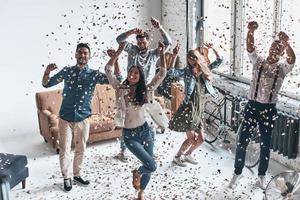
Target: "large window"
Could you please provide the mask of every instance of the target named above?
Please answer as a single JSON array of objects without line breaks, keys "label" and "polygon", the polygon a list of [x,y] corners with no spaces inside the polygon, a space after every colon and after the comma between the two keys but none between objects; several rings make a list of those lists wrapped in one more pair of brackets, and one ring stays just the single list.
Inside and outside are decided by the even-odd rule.
[{"label": "large window", "polygon": [[245,0],[244,5],[245,5],[244,9],[243,32],[243,41],[240,42],[243,44],[242,61],[242,68],[240,76],[245,78],[250,79],[252,74],[252,65],[249,60],[248,55],[246,48],[246,39],[248,28],[247,30],[247,25],[249,21],[258,21],[259,27],[255,32],[254,39],[255,37],[255,44],[257,53],[263,57],[267,57],[268,50],[273,40],[273,20],[274,20],[273,16],[274,4],[272,0],[268,1],[262,0],[255,0],[257,1],[249,0]]},{"label": "large window", "polygon": [[281,30],[285,32],[289,35],[290,39],[290,44],[294,50],[296,55],[296,61],[295,66],[292,72],[288,74],[288,75],[285,79],[282,87],[282,91],[288,95],[297,96],[300,98],[300,43],[300,1],[298,0],[283,0],[282,3],[282,9],[281,16],[282,14],[281,23]]},{"label": "large window", "polygon": [[[259,27],[255,34],[255,45],[260,56],[266,57],[272,41],[276,38],[276,34],[280,31],[286,32],[290,37],[290,43],[294,50],[296,55],[296,63],[294,69],[285,79],[284,83],[280,92],[287,96],[295,98],[300,100],[300,39],[300,0],[258,0],[254,1],[250,0],[197,0],[204,3],[204,27],[205,37],[204,41],[208,42],[212,42],[224,59],[224,64],[217,70],[222,73],[229,75],[246,82],[250,83],[252,72],[252,65],[249,61],[246,49],[246,45],[247,25],[249,21],[258,21]],[[280,62],[284,62],[286,58],[283,58]]]},{"label": "large window", "polygon": [[[225,63],[216,70],[227,74],[231,73],[230,72],[230,52],[231,30],[230,31],[231,23],[231,0],[212,0],[204,2],[204,28],[205,32],[204,37],[204,42],[213,43],[214,47],[223,58]],[[212,51],[208,53],[211,61],[216,57],[215,56]]]}]

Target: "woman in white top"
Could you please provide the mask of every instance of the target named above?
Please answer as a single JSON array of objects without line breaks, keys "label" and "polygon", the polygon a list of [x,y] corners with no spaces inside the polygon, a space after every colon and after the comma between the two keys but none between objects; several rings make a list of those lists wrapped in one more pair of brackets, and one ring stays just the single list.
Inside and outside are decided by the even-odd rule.
[{"label": "woman in white top", "polygon": [[142,163],[142,166],[132,171],[133,175],[133,179],[132,184],[135,189],[139,190],[138,196],[138,200],[144,200],[144,191],[149,181],[150,181],[151,173],[156,170],[156,164],[153,155],[153,143],[154,145],[153,137],[151,136],[149,127],[145,119],[145,111],[144,104],[150,101],[154,90],[156,90],[166,76],[166,67],[164,53],[164,45],[159,41],[159,50],[161,62],[161,67],[159,73],[156,74],[151,82],[146,85],[145,81],[145,77],[141,68],[137,66],[132,66],[129,70],[126,79],[122,84],[113,73],[114,64],[124,48],[124,43],[120,44],[119,48],[114,56],[108,62],[105,68],[105,71],[110,84],[117,90],[117,97],[121,106],[125,112],[123,120],[124,124],[123,129],[124,140],[127,147]]}]

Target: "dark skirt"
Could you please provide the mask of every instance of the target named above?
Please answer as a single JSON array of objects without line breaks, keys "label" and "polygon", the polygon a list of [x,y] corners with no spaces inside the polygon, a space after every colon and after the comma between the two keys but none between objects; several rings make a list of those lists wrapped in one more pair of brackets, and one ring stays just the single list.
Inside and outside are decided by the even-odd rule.
[{"label": "dark skirt", "polygon": [[[193,123],[192,113],[193,105],[192,107],[192,102],[187,103],[183,101],[183,102],[173,116],[169,124],[169,128],[174,131],[181,132],[185,132],[188,130],[193,130],[200,129],[202,126],[202,120],[199,121],[201,122],[197,124]],[[198,116],[196,117],[200,117],[202,116]]]}]

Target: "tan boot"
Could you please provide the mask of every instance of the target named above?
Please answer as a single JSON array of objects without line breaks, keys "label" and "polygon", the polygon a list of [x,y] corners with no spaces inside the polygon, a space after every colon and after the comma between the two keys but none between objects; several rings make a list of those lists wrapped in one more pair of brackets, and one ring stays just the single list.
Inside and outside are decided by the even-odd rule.
[{"label": "tan boot", "polygon": [[137,190],[141,189],[140,188],[140,182],[141,176],[138,171],[137,169],[136,169],[132,171],[133,175],[133,179],[132,181],[133,187]]},{"label": "tan boot", "polygon": [[140,190],[138,194],[138,196],[137,200],[145,200],[145,194],[143,190]]}]

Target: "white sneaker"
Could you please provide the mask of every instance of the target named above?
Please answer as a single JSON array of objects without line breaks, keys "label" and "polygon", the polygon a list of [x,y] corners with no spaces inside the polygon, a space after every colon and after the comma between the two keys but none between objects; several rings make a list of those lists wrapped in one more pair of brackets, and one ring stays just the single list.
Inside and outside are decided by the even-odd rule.
[{"label": "white sneaker", "polygon": [[174,157],[173,162],[173,163],[177,164],[177,165],[182,167],[186,167],[188,165],[186,165],[181,157],[182,156],[178,157]]},{"label": "white sneaker", "polygon": [[199,163],[190,155],[184,155],[184,161],[188,162],[192,164],[196,165]]},{"label": "white sneaker", "polygon": [[283,177],[278,177],[275,181],[275,185],[277,189],[279,189],[281,193],[282,193],[288,190],[288,186],[287,188],[285,181]]},{"label": "white sneaker", "polygon": [[262,189],[263,190],[267,189],[266,188],[266,181],[265,176],[258,176],[256,183],[256,186]]},{"label": "white sneaker", "polygon": [[241,178],[241,174],[239,175],[237,175],[234,173],[232,178],[228,186],[230,189],[234,189],[237,185],[238,180]]}]

